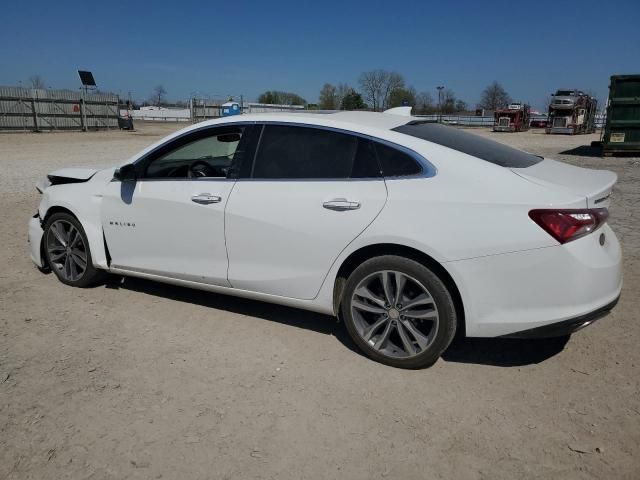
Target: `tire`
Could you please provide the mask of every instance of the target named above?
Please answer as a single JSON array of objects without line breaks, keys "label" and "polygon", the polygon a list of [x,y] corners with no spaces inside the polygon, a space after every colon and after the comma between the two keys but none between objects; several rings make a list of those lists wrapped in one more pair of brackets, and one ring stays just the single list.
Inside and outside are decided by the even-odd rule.
[{"label": "tire", "polygon": [[92,259],[86,234],[80,222],[71,214],[61,212],[51,215],[47,220],[44,227],[43,243],[45,258],[48,265],[62,283],[72,286],[83,288],[92,286],[103,281],[107,276],[106,272],[95,268],[92,263]]},{"label": "tire", "polygon": [[[407,258],[393,255],[386,255],[367,260],[354,270],[346,282],[341,301],[340,310],[351,338],[368,357],[381,363],[398,368],[415,369],[428,367],[434,364],[451,343],[456,332],[457,316],[452,296],[445,285],[435,273],[420,263]],[[398,296],[398,284],[401,288]]]}]

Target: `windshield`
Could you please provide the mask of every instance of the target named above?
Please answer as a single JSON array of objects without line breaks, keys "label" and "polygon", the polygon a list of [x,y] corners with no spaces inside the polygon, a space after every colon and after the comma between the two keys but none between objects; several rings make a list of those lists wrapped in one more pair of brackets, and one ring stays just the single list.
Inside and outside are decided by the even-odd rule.
[{"label": "windshield", "polygon": [[509,168],[525,168],[541,162],[542,158],[482,137],[462,131],[456,128],[433,123],[417,122],[412,122],[393,129],[395,131],[441,145],[497,165]]},{"label": "windshield", "polygon": [[574,95],[574,91],[564,90],[558,90],[555,95],[556,96],[572,96]]}]

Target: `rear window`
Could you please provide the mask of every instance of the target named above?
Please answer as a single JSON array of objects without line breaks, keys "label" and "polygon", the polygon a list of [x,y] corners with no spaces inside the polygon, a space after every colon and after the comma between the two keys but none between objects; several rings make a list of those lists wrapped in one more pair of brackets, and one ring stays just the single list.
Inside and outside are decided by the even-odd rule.
[{"label": "rear window", "polygon": [[468,154],[497,165],[509,168],[525,168],[536,164],[542,161],[540,157],[515,149],[494,141],[465,132],[453,127],[432,123],[411,123],[392,129],[395,131],[441,145],[463,153]]}]

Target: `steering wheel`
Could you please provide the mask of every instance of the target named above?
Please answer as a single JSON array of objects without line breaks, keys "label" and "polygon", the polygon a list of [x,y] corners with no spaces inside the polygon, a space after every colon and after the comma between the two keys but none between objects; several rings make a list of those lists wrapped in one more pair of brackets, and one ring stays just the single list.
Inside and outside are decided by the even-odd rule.
[{"label": "steering wheel", "polygon": [[206,161],[202,160],[197,160],[189,166],[189,178],[193,178],[210,177],[215,176],[215,171]]}]

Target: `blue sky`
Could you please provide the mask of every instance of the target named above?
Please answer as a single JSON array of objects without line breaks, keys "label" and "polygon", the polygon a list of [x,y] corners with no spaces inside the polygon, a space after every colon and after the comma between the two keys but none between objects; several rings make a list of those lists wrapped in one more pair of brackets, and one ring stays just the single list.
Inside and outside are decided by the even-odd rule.
[{"label": "blue sky", "polygon": [[502,83],[513,98],[541,107],[547,95],[559,87],[575,87],[595,92],[601,100],[606,98],[609,75],[619,73],[640,73],[640,1],[615,1],[549,2],[540,0],[518,1],[393,2],[305,1],[243,1],[65,2],[6,2],[2,6],[3,27],[0,31],[0,85],[16,85],[39,73],[52,88],[78,88],[77,68],[92,70],[100,88],[140,99],[147,98],[156,84],[164,85],[170,99],[187,99],[192,91],[214,95],[241,94],[253,101],[262,90],[273,89],[295,91],[313,103],[323,83],[347,82],[355,86],[360,72],[380,68],[399,71],[418,91],[430,91],[436,97],[436,85],[445,85],[470,104],[475,105],[483,88],[495,79]]}]

